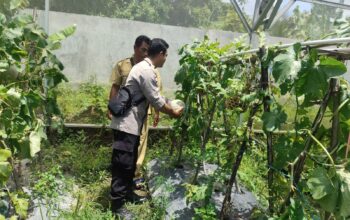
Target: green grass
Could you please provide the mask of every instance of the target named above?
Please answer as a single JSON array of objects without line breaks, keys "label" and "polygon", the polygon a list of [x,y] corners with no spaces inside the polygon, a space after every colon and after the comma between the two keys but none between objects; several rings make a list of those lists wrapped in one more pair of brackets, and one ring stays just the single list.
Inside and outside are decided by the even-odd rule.
[{"label": "green grass", "polygon": [[241,163],[238,173],[239,182],[242,184],[250,191],[255,195],[262,206],[267,207],[267,200],[268,196],[266,175],[268,171],[266,164],[268,163],[264,160],[265,156],[262,150],[254,147],[249,149],[244,156]]},{"label": "green grass", "polygon": [[63,116],[66,122],[71,123],[81,123],[104,124],[108,124],[108,118],[106,117],[107,109],[107,104],[109,92],[109,87],[105,85],[101,85],[91,82],[81,84],[76,88],[69,84],[64,84],[59,87],[57,101],[60,108]]},{"label": "green grass", "polygon": [[[97,219],[106,220],[113,219],[113,216],[109,209],[110,205],[109,195],[110,185],[110,174],[107,170],[110,163],[111,154],[111,150],[110,146],[96,145],[97,142],[92,142],[82,131],[80,133],[64,137],[57,145],[43,148],[39,157],[35,158],[32,168],[37,173],[42,173],[50,170],[53,164],[59,164],[67,182],[69,181],[68,191],[75,198],[75,202],[71,206],[70,210],[60,210],[60,215],[58,219]],[[249,149],[243,158],[238,174],[240,182],[249,190],[255,194],[262,205],[265,206],[267,197],[266,176],[267,171],[264,151],[255,146]],[[134,216],[138,216],[138,219],[153,220],[164,219],[167,202],[166,196],[161,198],[157,198],[139,205],[129,203],[125,206]],[[166,166],[174,166],[177,159],[177,152],[171,157],[169,157],[169,149],[171,142],[169,135],[166,134],[153,137],[149,144],[145,164],[155,158],[161,159],[168,158],[168,162]],[[184,147],[183,162],[194,165],[196,156],[198,152],[191,150],[191,147]],[[159,184],[163,183],[165,179],[159,175]],[[238,150],[238,144],[233,148],[235,152]],[[210,159],[210,162],[215,162],[215,159]],[[227,173],[223,176],[229,175],[229,168]],[[232,167],[232,164],[227,164],[228,167]],[[209,150],[216,146],[212,145]],[[38,178],[38,175],[32,178]]]},{"label": "green grass", "polygon": [[[112,150],[110,146],[97,145],[88,138],[85,133],[81,132],[80,133],[64,137],[56,146],[49,146],[42,149],[38,157],[34,158],[31,169],[35,175],[31,176],[33,184],[39,182],[43,175],[42,174],[50,171],[53,164],[60,165],[60,169],[65,177],[60,181],[65,181],[66,187],[66,191],[73,196],[75,202],[71,206],[71,210],[61,210],[58,219],[72,219],[93,220],[91,219],[105,220],[114,219],[110,209],[110,201],[109,196],[111,175],[108,169],[110,162]],[[165,202],[157,199],[138,205],[127,203],[126,208],[131,212],[133,216],[138,216],[142,219],[149,220],[154,220],[163,219],[165,212]],[[152,148],[149,152],[150,155],[155,155]],[[152,146],[159,146],[159,143]]]},{"label": "green grass", "polygon": [[59,164],[64,172],[75,176],[79,178],[79,180],[85,183],[98,181],[102,179],[107,176],[106,171],[109,165],[111,156],[111,148],[104,146],[96,146],[90,143],[85,142],[85,136],[84,132],[79,134],[75,135],[68,138],[54,148],[50,147],[42,149],[41,156],[36,160],[43,160],[39,163],[40,162],[35,163],[39,170],[42,168],[48,167],[52,164]]}]

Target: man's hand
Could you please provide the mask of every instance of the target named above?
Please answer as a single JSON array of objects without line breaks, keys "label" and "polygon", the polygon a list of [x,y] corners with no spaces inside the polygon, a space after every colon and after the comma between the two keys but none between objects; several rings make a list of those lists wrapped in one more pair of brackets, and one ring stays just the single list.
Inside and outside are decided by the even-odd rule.
[{"label": "man's hand", "polygon": [[160,111],[169,115],[174,118],[179,118],[181,116],[184,109],[185,108],[174,109],[167,103],[165,103],[163,107],[160,110]]},{"label": "man's hand", "polygon": [[155,111],[154,114],[154,116],[153,127],[157,127],[157,126],[159,122],[159,111]]},{"label": "man's hand", "polygon": [[111,114],[110,110],[107,111],[107,116],[109,120],[112,120],[112,112]]},{"label": "man's hand", "polygon": [[173,112],[172,117],[177,118],[181,117],[181,116],[183,112],[184,108],[180,108],[180,109],[173,110]]}]

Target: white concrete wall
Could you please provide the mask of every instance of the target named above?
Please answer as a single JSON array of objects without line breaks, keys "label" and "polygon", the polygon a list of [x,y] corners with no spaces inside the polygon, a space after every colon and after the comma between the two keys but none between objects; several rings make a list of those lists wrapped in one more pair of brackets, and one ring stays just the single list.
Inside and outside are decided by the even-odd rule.
[{"label": "white concrete wall", "polygon": [[[214,30],[203,30],[196,28],[191,28],[163,25],[120,19],[55,12],[50,12],[49,21],[49,32],[53,33],[73,24],[77,24],[77,31],[73,36],[63,42],[62,48],[56,52],[65,65],[65,73],[71,83],[80,83],[89,80],[89,76],[96,76],[97,81],[101,83],[108,83],[112,67],[116,61],[132,55],[134,41],[137,36],[143,34],[152,38],[156,37],[165,39],[170,44],[168,60],[161,70],[162,79],[165,90],[175,90],[176,86],[173,80],[175,74],[179,66],[177,52],[180,47],[197,39],[203,39],[204,35],[208,35],[211,40],[218,40],[222,45],[230,43],[236,38],[243,35],[242,33]],[[266,44],[287,43],[294,42],[290,39],[278,38],[266,36]],[[43,11],[38,11],[38,20],[39,24],[44,24],[44,15]],[[32,13],[32,10],[27,10],[28,13]]]}]

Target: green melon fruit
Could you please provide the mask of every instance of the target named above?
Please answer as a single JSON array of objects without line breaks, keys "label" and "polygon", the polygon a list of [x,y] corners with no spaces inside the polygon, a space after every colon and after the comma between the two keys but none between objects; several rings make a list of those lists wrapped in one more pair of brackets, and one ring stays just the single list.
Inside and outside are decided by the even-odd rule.
[{"label": "green melon fruit", "polygon": [[6,71],[2,72],[0,72],[0,83],[9,83],[13,82],[18,78],[19,74],[19,73],[16,66],[15,65],[11,65]]}]

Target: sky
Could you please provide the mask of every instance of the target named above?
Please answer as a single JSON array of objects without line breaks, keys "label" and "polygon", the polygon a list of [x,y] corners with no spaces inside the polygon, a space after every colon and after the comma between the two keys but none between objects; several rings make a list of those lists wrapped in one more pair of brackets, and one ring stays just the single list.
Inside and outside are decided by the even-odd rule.
[{"label": "sky", "polygon": [[[310,11],[310,8],[311,10],[313,4],[299,1],[293,4],[293,5],[286,14],[288,17],[298,5],[301,10],[302,11]],[[255,0],[247,0],[247,2],[242,9],[243,9],[245,13],[252,17],[254,12]],[[281,7],[282,8],[290,1],[288,0],[283,0]],[[349,16],[350,15],[350,11],[349,10],[345,10],[344,14],[347,16]],[[344,3],[349,4],[350,4],[350,0],[344,0]],[[327,1],[339,2],[342,0],[329,0]],[[221,0],[225,2],[230,2],[230,0]]]},{"label": "sky", "polygon": [[[255,2],[255,0],[247,0],[247,2],[242,8],[246,14],[247,14],[252,17],[254,12]],[[302,11],[307,11],[311,9],[312,5],[313,4],[301,2],[296,2],[287,13],[291,13],[298,5]],[[288,0],[283,0],[281,7],[282,9],[288,2]],[[230,2],[230,0],[223,0],[223,2]]]}]

